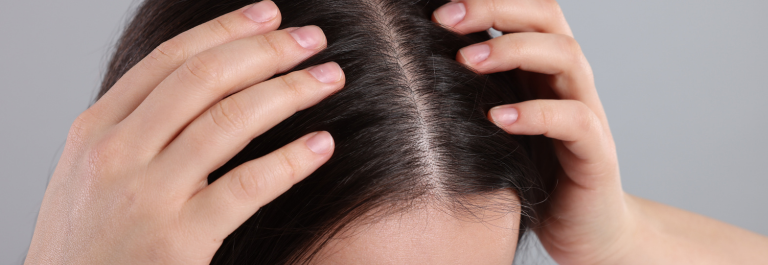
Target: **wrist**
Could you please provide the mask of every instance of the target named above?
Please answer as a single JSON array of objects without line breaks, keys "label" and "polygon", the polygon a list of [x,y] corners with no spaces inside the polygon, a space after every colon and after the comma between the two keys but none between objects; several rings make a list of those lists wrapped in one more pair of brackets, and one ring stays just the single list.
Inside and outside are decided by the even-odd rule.
[{"label": "wrist", "polygon": [[607,246],[602,259],[598,262],[593,264],[607,265],[612,264],[656,264],[653,259],[653,248],[659,247],[667,241],[652,216],[647,214],[643,200],[624,192],[624,213],[621,219],[623,223],[615,238],[612,243]]},{"label": "wrist", "polygon": [[672,213],[666,212],[662,205],[645,199],[626,194],[625,199],[629,215],[629,228],[626,239],[622,243],[615,259],[609,264],[688,264],[695,258],[690,256],[691,250],[687,240],[678,233],[681,228],[676,226],[675,222],[670,222],[669,218],[675,219]]}]

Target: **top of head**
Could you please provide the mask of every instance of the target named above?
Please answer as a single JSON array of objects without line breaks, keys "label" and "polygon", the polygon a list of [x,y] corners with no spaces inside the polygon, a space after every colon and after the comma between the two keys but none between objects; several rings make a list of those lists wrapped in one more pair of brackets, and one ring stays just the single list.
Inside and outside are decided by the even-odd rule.
[{"label": "top of head", "polygon": [[[525,213],[520,227],[525,229],[535,212],[525,212],[526,208],[542,200],[549,188],[549,182],[539,177],[529,157],[531,150],[527,137],[508,135],[487,120],[486,113],[493,106],[521,101],[529,97],[509,73],[478,75],[453,59],[460,48],[490,38],[484,33],[460,36],[433,23],[429,18],[432,12],[447,1],[411,0],[274,0],[284,16],[281,28],[316,25],[324,30],[328,43],[327,48],[296,67],[291,71],[330,61],[338,62],[346,74],[346,87],[315,106],[294,115],[254,140],[241,152],[209,177],[209,183],[238,165],[266,154],[310,132],[324,130],[332,133],[337,148],[332,158],[314,173],[258,212],[226,240],[212,263],[250,263],[265,264],[301,262],[352,221],[371,216],[384,216],[426,203],[445,206],[453,211],[472,208],[468,198],[492,194],[507,189],[518,193]],[[246,0],[201,0],[191,1],[160,0],[145,2],[123,37],[109,71],[119,77],[136,62],[135,54],[145,55],[162,42],[185,30],[250,3]],[[511,211],[521,211],[519,203],[509,201],[499,209]],[[108,73],[101,94],[117,80]]]}]

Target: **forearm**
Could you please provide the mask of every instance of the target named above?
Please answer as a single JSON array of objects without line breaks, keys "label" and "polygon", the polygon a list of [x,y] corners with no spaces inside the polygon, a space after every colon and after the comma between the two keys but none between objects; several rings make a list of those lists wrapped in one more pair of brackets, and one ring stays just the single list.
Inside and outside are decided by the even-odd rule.
[{"label": "forearm", "polygon": [[768,264],[768,238],[746,230],[700,215],[633,196],[627,195],[627,201],[637,222],[635,227],[634,238],[623,251],[622,260],[618,264]]}]

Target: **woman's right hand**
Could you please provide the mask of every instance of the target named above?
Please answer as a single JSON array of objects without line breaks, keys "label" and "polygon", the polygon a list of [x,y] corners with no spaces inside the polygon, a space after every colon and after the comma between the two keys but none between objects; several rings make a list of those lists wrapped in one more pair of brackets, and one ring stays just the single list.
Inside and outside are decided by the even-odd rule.
[{"label": "woman's right hand", "polygon": [[280,23],[280,14],[273,2],[264,1],[228,14],[194,28],[162,44],[130,70],[97,102],[77,118],[71,128],[63,154],[46,191],[25,264],[148,264],[208,264],[224,239],[259,209],[315,170],[329,159],[334,149],[333,139],[328,132],[312,133],[268,155],[241,165],[211,184],[206,183],[209,173],[221,166],[253,139],[297,111],[311,106],[344,86],[344,74],[336,63],[328,63],[268,80],[273,75],[286,71],[326,47],[323,31],[313,26],[275,31]]}]

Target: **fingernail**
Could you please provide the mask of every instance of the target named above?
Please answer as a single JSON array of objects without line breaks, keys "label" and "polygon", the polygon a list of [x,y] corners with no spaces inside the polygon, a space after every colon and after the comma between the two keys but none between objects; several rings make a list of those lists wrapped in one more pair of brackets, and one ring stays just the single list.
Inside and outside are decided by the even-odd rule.
[{"label": "fingernail", "polygon": [[460,2],[452,2],[445,5],[439,8],[434,12],[436,20],[441,24],[447,26],[452,27],[456,25],[463,20],[466,14],[466,9],[464,4]]},{"label": "fingernail", "polygon": [[321,65],[315,66],[309,69],[309,73],[319,81],[323,83],[333,83],[338,82],[341,78],[342,71],[338,64],[333,62],[329,62]]},{"label": "fingernail", "polygon": [[244,11],[244,15],[253,21],[261,23],[269,21],[273,19],[277,16],[278,10],[274,3],[271,1],[262,1],[255,4],[249,8]]},{"label": "fingernail", "polygon": [[309,139],[306,142],[307,147],[312,151],[317,154],[326,154],[332,149],[333,145],[333,140],[331,135],[327,132],[318,132],[313,136]]},{"label": "fingernail", "polygon": [[321,29],[315,26],[306,26],[293,30],[290,34],[299,44],[301,46],[306,49],[313,49],[317,48],[320,44],[323,38],[323,33]]},{"label": "fingernail", "polygon": [[490,110],[490,112],[493,122],[503,126],[507,126],[513,124],[518,118],[519,114],[518,110],[513,107],[503,106],[495,107]]},{"label": "fingernail", "polygon": [[489,57],[490,51],[490,46],[486,44],[476,44],[460,49],[460,53],[464,58],[468,62],[472,64],[477,64],[485,60]]}]

